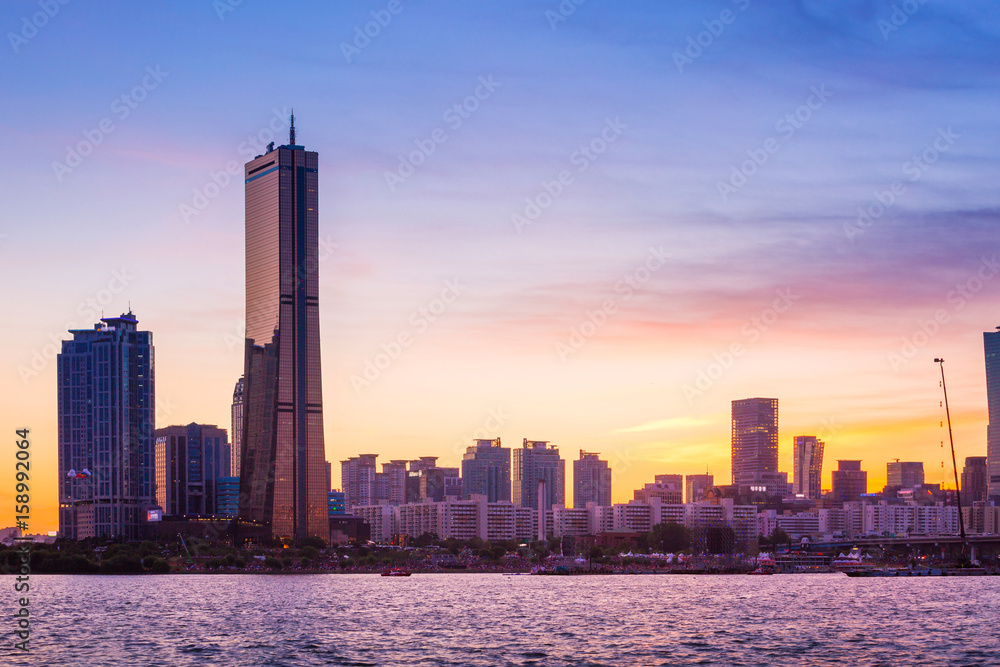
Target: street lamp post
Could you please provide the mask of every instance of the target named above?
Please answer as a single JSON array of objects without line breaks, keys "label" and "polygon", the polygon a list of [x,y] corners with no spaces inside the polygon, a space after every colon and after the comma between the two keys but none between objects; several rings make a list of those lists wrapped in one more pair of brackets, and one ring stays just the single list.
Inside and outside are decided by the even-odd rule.
[{"label": "street lamp post", "polygon": [[944,358],[935,358],[934,362],[939,364],[941,371],[941,382],[943,390],[951,451],[956,488],[956,501],[958,509],[958,516],[962,546],[962,550],[963,558],[966,553],[967,547],[967,543],[961,504],[960,488],[954,446],[951,422],[943,366]]}]

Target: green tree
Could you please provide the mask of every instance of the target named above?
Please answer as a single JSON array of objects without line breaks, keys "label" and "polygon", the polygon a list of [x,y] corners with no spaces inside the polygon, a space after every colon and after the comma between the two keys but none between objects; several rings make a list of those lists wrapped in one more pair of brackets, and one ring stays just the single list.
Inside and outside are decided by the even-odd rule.
[{"label": "green tree", "polygon": [[662,553],[676,553],[689,548],[691,544],[691,538],[690,531],[683,525],[673,522],[667,522],[654,525],[647,538],[649,544],[651,548]]}]

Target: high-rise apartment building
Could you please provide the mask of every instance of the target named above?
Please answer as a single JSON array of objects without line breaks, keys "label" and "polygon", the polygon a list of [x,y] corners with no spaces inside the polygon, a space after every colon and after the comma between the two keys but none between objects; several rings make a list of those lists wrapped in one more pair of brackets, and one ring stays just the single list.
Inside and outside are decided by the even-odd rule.
[{"label": "high-rise apartment building", "polygon": [[987,429],[987,498],[1000,505],[1000,326],[996,332],[984,332],[984,340],[988,417],[989,421]]},{"label": "high-rise apartment building", "polygon": [[463,489],[463,497],[468,498],[473,494],[486,496],[488,502],[511,501],[511,449],[502,446],[500,437],[493,439],[477,439],[474,444],[467,448],[461,464],[461,474]]},{"label": "high-rise apartment building", "polygon": [[705,495],[706,490],[714,486],[714,474],[701,474],[687,475],[685,478],[685,502],[689,503],[696,502],[703,500]]},{"label": "high-rise apartment building", "polygon": [[346,505],[349,510],[356,506],[366,506],[376,504],[376,491],[375,486],[377,470],[377,454],[364,454],[341,461],[341,484],[345,497]]},{"label": "high-rise apartment building", "polygon": [[975,456],[966,458],[961,477],[961,494],[963,505],[970,505],[978,501],[987,501],[987,457]]},{"label": "high-rise apartment building", "polygon": [[138,330],[136,317],[130,312],[119,317],[103,318],[93,329],[71,330],[73,341],[63,341],[57,360],[59,519],[61,536],[71,539],[102,537],[138,540],[144,537],[148,509],[154,504],[154,352],[151,332]]},{"label": "high-rise apartment building", "polygon": [[793,493],[809,499],[819,499],[821,495],[821,488],[824,442],[811,435],[804,435],[794,437],[793,466]]},{"label": "high-rise apartment building", "polygon": [[891,487],[911,489],[924,484],[924,471],[922,462],[903,462],[896,460],[887,462],[887,486]]},{"label": "high-rise apartment building", "polygon": [[831,471],[833,500],[837,503],[849,502],[858,500],[860,496],[867,493],[867,472],[861,469],[861,460],[838,460],[838,469]]},{"label": "high-rise apartment building", "polygon": [[611,506],[611,497],[612,473],[608,462],[599,458],[599,453],[591,453],[580,450],[580,458],[573,462],[574,508],[586,508],[588,503],[592,502],[598,505],[607,507]]},{"label": "high-rise apartment building", "polygon": [[246,230],[246,335],[244,377],[244,433],[242,444],[240,518],[266,525],[273,537],[301,539],[314,536],[329,541],[329,529],[324,465],[325,455],[320,356],[318,254],[318,154],[296,144],[293,115],[288,145],[268,149],[245,165]]},{"label": "high-rise apartment building", "polygon": [[548,441],[530,441],[523,438],[522,447],[513,450],[512,477],[512,500],[515,505],[537,509],[539,480],[544,480],[545,497],[542,506],[548,509],[554,505],[565,507],[565,462],[560,456],[558,447],[550,445]]},{"label": "high-rise apartment building", "polygon": [[778,471],[778,399],[764,398],[751,398],[732,401],[731,423],[732,467],[732,483],[737,486],[752,485],[761,481],[763,473],[773,473]]},{"label": "high-rise apartment building", "polygon": [[244,393],[245,383],[242,376],[237,382],[234,388],[233,400],[231,408],[231,465],[230,476],[239,478],[242,452],[244,409]]},{"label": "high-rise apartment building", "polygon": [[218,479],[231,477],[231,452],[226,431],[215,426],[192,423],[185,426],[172,426],[156,429],[155,434],[156,501],[166,515],[178,516],[191,515],[219,515],[218,496]]},{"label": "high-rise apartment building", "polygon": [[399,505],[405,502],[407,471],[407,460],[393,460],[382,464],[382,472],[376,474],[376,502],[383,502],[393,505]]}]

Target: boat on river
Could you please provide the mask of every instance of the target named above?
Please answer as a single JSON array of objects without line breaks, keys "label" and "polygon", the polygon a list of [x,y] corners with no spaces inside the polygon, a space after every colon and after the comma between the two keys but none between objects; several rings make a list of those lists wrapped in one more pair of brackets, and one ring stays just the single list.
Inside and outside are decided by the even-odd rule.
[{"label": "boat on river", "polygon": [[392,568],[382,572],[380,576],[387,577],[408,577],[412,574],[410,571],[400,568]]}]

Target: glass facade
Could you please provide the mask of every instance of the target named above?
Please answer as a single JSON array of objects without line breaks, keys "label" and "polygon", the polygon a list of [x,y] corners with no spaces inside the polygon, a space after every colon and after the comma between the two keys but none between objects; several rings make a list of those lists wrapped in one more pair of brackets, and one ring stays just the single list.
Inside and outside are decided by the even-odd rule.
[{"label": "glass facade", "polygon": [[984,343],[989,424],[987,428],[987,493],[988,499],[1000,504],[1000,331],[984,333]]},{"label": "glass facade", "polygon": [[234,389],[233,401],[231,409],[231,467],[229,475],[233,477],[239,477],[241,460],[242,447],[243,425],[244,406],[243,402],[244,392],[244,379],[242,376],[237,382]]},{"label": "glass facade", "polygon": [[825,443],[814,436],[796,436],[794,440],[793,465],[794,493],[813,500],[821,498],[821,487],[823,456]]},{"label": "glass facade", "polygon": [[318,154],[297,145],[283,145],[245,164],[246,228],[246,341],[244,370],[240,508],[240,517],[270,526],[273,537],[299,539],[314,536],[329,540],[321,384],[318,289]]},{"label": "glass facade", "polygon": [[778,399],[764,398],[750,398],[732,401],[731,431],[732,459],[732,483],[738,486],[754,484],[761,480],[763,473],[778,472]]},{"label": "glass facade", "polygon": [[137,331],[137,318],[130,312],[115,318],[104,318],[91,330],[72,330],[73,341],[63,341],[57,360],[60,535],[70,539],[81,539],[93,536],[137,540],[145,538],[146,512],[154,501],[154,358],[151,332]]},{"label": "glass facade", "polygon": [[226,431],[214,425],[203,425],[192,423],[185,426],[170,426],[155,430],[156,488],[156,501],[166,515],[179,516],[190,515],[207,516],[218,514],[218,502],[216,494],[216,479],[228,476],[231,468],[231,450]]}]

